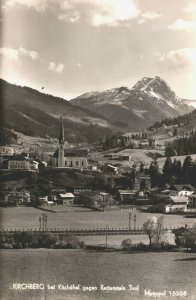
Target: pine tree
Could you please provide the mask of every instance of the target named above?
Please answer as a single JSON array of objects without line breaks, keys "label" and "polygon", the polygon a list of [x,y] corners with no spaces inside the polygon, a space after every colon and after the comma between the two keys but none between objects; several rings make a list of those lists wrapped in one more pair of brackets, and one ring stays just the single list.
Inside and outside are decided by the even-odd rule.
[{"label": "pine tree", "polygon": [[152,162],[151,163],[151,164],[149,168],[149,174],[151,178],[151,183],[152,187],[160,185],[160,172],[158,164],[156,160]]},{"label": "pine tree", "polygon": [[182,178],[184,183],[190,183],[191,181],[191,171],[193,164],[193,162],[191,157],[190,155],[186,157],[183,163],[182,170]]},{"label": "pine tree", "polygon": [[172,161],[170,157],[168,157],[165,161],[163,168],[163,176],[162,174],[163,182],[166,183],[170,183],[170,179],[172,175]]}]

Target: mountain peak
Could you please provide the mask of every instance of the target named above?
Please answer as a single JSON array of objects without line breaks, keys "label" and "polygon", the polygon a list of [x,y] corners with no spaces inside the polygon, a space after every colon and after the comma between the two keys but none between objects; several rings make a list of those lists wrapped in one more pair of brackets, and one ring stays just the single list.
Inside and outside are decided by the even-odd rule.
[{"label": "mountain peak", "polygon": [[170,90],[172,90],[171,89],[168,84],[167,84],[165,80],[164,80],[158,76],[154,76],[156,77],[144,77],[136,83],[133,87],[133,89],[138,89],[142,91],[148,91],[152,88],[154,88],[158,86],[160,87],[161,86]]}]

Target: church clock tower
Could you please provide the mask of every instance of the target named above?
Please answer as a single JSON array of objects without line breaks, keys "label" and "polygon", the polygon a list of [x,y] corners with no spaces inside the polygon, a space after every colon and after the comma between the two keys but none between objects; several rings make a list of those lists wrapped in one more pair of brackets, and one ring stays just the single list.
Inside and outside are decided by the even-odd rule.
[{"label": "church clock tower", "polygon": [[64,168],[64,129],[62,119],[61,122],[61,126],[59,138],[59,143],[58,158],[58,167],[62,168],[63,166]]}]

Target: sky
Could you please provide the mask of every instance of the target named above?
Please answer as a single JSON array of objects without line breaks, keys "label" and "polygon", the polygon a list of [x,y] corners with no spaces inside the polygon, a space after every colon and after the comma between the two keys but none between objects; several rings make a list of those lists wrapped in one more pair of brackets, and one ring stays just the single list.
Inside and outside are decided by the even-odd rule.
[{"label": "sky", "polygon": [[195,80],[196,76],[196,0],[187,0],[1,0],[0,26],[1,30],[0,49],[0,77],[11,83],[34,88],[42,92],[62,97],[68,100],[90,91],[100,91],[123,86],[131,87],[140,79],[147,76],[151,77],[158,76],[166,80],[179,97],[196,100]]}]

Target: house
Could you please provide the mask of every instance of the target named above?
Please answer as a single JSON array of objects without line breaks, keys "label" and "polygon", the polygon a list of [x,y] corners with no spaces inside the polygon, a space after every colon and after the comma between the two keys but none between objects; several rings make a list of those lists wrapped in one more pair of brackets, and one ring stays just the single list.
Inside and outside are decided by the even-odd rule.
[{"label": "house", "polygon": [[95,192],[91,193],[93,202],[94,203],[94,207],[102,208],[111,206],[113,202],[113,197],[108,193],[102,191],[100,192]]},{"label": "house", "polygon": [[118,174],[118,167],[114,166],[110,164],[107,164],[106,167],[106,171],[111,173],[114,174]]},{"label": "house", "polygon": [[181,184],[177,185],[172,185],[170,188],[170,196],[184,196],[188,197],[189,195],[193,194],[194,190],[193,186],[190,184],[179,185]]},{"label": "house", "polygon": [[74,203],[74,198],[75,196],[71,193],[59,193],[59,199],[62,203],[64,205],[73,205]]},{"label": "house", "polygon": [[188,196],[189,202],[189,206],[195,208],[196,208],[196,194],[194,193]]},{"label": "house", "polygon": [[170,191],[169,189],[153,188],[150,191],[150,195],[151,199],[155,201],[155,202],[159,202],[168,200]]},{"label": "house", "polygon": [[132,190],[119,190],[118,193],[119,193],[120,201],[124,204],[133,204],[134,201],[136,197],[136,192]]},{"label": "house", "polygon": [[187,248],[196,249],[196,228],[179,228],[174,231],[174,233],[176,237],[176,241],[178,246],[186,247]]},{"label": "house", "polygon": [[188,197],[190,195],[194,192],[194,189],[192,185],[188,184],[184,185],[173,185],[169,188],[163,189],[159,188],[155,188],[151,189],[150,194],[151,198],[156,201],[161,202],[169,200],[170,196],[184,197]]},{"label": "house", "polygon": [[92,192],[92,188],[84,187],[86,186],[83,186],[79,187],[75,187],[74,190],[74,195],[78,195],[83,192]]},{"label": "house", "polygon": [[6,155],[13,156],[15,152],[15,149],[13,147],[9,146],[0,146],[0,156],[5,156]]},{"label": "house", "polygon": [[48,196],[39,196],[39,198],[38,198],[40,203],[43,204],[48,204]]},{"label": "house", "polygon": [[14,192],[10,192],[5,195],[5,201],[6,205],[11,206],[26,205],[30,204],[30,193],[23,191],[12,191]]},{"label": "house", "polygon": [[34,171],[38,171],[38,167],[39,163],[36,161],[32,160],[28,157],[21,155],[15,155],[13,156],[8,158],[7,161],[7,168],[10,170],[23,170]]},{"label": "house", "polygon": [[165,205],[165,213],[169,213],[186,212],[187,210],[187,208],[188,200],[186,196],[169,196],[169,199],[170,203]]}]

